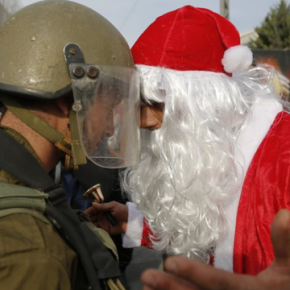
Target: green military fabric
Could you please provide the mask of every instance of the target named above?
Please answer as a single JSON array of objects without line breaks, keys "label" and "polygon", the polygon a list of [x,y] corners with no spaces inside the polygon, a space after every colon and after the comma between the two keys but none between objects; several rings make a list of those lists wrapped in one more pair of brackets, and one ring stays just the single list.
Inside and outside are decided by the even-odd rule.
[{"label": "green military fabric", "polygon": [[46,222],[28,214],[19,213],[17,214],[10,214],[0,218],[0,289],[19,290],[35,290],[39,289],[44,290],[68,290],[72,289],[73,277],[74,279],[77,263],[77,255],[62,239],[50,223]]},{"label": "green military fabric", "polygon": [[[29,151],[40,164],[42,163],[40,161],[34,150],[26,139],[20,134],[16,131],[11,128],[5,127],[0,124],[0,130],[3,130],[8,133],[14,138]],[[17,179],[14,176],[7,172],[2,169],[0,169],[0,182],[5,182],[13,184],[17,184],[25,186],[24,184]],[[1,119],[0,121],[1,123]]]},{"label": "green military fabric", "polygon": [[97,235],[100,240],[105,246],[108,249],[112,252],[115,258],[115,259],[119,260],[118,252],[117,249],[116,245],[108,233],[104,230],[100,228],[98,228],[94,225],[92,223],[88,223],[88,227]]}]

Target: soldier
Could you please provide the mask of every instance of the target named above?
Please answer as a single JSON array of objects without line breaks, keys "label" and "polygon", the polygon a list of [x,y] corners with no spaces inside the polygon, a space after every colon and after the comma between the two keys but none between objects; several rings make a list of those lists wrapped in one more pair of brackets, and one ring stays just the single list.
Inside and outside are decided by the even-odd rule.
[{"label": "soldier", "polygon": [[[132,56],[127,43],[115,27],[98,13],[82,5],[69,1],[42,1],[24,8],[7,20],[0,30],[0,95],[1,111],[0,204],[0,265],[0,289],[84,289],[123,288],[116,278],[120,275],[114,246],[109,236],[102,231],[92,231],[86,216],[77,217],[67,203],[67,197],[63,189],[50,178],[48,174],[61,160],[66,170],[73,172],[86,165],[88,159],[100,166],[114,168],[124,167],[137,162],[139,157],[138,113],[138,100],[139,96],[138,75],[134,69]],[[128,150],[125,144],[130,144],[135,150]]]}]

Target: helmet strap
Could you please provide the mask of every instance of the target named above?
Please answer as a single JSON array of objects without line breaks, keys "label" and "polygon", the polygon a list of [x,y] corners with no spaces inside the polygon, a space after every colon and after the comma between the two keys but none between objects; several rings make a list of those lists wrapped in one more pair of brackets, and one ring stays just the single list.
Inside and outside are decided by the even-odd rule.
[{"label": "helmet strap", "polygon": [[[77,123],[77,119],[76,112],[72,109],[71,108],[69,115],[70,124],[71,140],[71,144],[72,152],[74,167],[78,167],[80,165],[86,164],[87,162],[87,158],[81,143],[78,125]],[[76,168],[75,168],[73,169],[78,169]]]},{"label": "helmet strap", "polygon": [[18,102],[10,97],[4,95],[0,95],[0,100],[5,107],[24,123],[53,144],[70,158],[73,157],[71,146],[71,140],[69,137],[65,136],[47,123],[24,107]]}]

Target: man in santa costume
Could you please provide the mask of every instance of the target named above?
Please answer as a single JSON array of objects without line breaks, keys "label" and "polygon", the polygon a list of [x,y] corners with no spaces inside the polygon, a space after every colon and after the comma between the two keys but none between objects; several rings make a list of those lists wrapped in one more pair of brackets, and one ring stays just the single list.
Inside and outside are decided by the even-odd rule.
[{"label": "man in santa costume", "polygon": [[[251,68],[252,54],[248,47],[241,46],[239,33],[229,21],[210,10],[186,6],[161,16],[144,31],[132,48],[135,63],[141,77],[142,105],[141,109],[142,145],[142,161],[137,167],[127,169],[123,172],[122,185],[132,201],[127,207],[114,203],[93,206],[98,212],[95,217],[93,209],[89,211],[95,223],[111,232],[125,231],[124,246],[130,247],[143,245],[150,246],[171,255],[183,256],[193,259],[171,258],[166,261],[165,268],[172,275],[150,271],[144,274],[142,279],[148,289],[249,289],[233,287],[240,277],[215,268],[246,274],[256,275],[263,270],[278,273],[282,266],[290,288],[290,255],[289,212],[285,210],[279,213],[273,231],[274,251],[271,241],[271,225],[278,210],[290,208],[290,117],[279,100],[272,85],[274,78],[274,70],[267,66]],[[115,229],[100,221],[100,212],[109,210],[120,221]],[[251,289],[275,289],[271,288],[257,288],[259,284],[250,277]],[[276,266],[279,257],[285,262]],[[214,268],[198,261],[214,264]],[[217,288],[219,284],[230,288]],[[263,279],[269,279],[268,275],[262,275]],[[275,252],[277,257],[272,265]]]}]

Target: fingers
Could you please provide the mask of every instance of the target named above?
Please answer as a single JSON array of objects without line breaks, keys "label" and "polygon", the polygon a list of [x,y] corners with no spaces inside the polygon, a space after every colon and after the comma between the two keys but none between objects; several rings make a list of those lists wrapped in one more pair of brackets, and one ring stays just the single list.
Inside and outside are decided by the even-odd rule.
[{"label": "fingers", "polygon": [[94,207],[92,206],[88,208],[84,211],[84,212],[90,216],[94,215],[96,212]]},{"label": "fingers", "polygon": [[151,270],[151,269],[144,272],[141,277],[141,280],[144,285],[144,286],[143,290],[196,290],[200,290],[200,288],[194,287],[196,286],[184,280],[180,279],[177,277],[161,271],[155,270]]},{"label": "fingers", "polygon": [[94,209],[98,211],[104,212],[108,211],[112,211],[118,204],[117,202],[113,201],[112,202],[104,203],[99,203],[93,202],[93,204],[92,204]]},{"label": "fingers", "polygon": [[102,216],[101,216],[98,214],[90,216],[90,218],[93,224],[95,224],[97,227],[102,221],[103,220],[100,221],[101,218],[102,220]]},{"label": "fingers", "polygon": [[97,211],[93,206],[89,208],[84,211],[85,213],[89,215],[92,222],[93,223],[97,226],[100,221],[100,219],[103,219],[103,215],[105,214],[98,212],[100,211]]},{"label": "fingers", "polygon": [[251,276],[241,275],[234,274],[223,270],[217,269],[209,265],[196,261],[185,258],[179,257],[171,257],[166,260],[164,265],[164,269],[168,272],[181,278],[191,283],[200,289],[207,290],[240,290],[244,289],[253,290],[259,289],[257,283],[259,282]]},{"label": "fingers", "polygon": [[272,225],[271,234],[272,242],[274,250],[275,260],[276,263],[281,266],[286,266],[287,264],[290,268],[290,213],[289,211],[284,209],[285,210],[280,210],[275,217],[275,218]]}]

